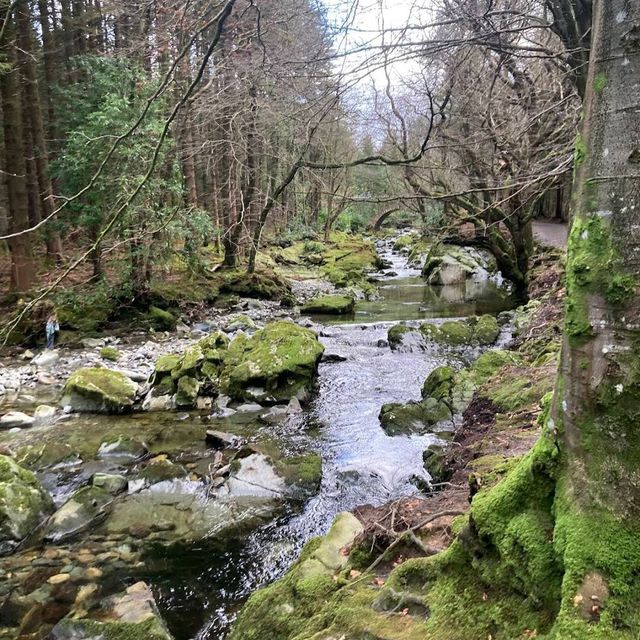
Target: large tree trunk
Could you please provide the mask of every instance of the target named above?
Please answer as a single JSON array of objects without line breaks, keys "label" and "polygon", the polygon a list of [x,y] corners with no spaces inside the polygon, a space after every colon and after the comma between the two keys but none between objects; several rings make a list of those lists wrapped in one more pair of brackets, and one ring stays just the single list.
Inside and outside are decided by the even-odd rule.
[{"label": "large tree trunk", "polygon": [[[9,216],[9,231],[16,234],[29,227],[27,183],[27,168],[24,155],[24,145],[20,81],[15,48],[15,32],[13,18],[9,14],[12,3],[8,0],[0,0],[0,22],[5,26],[0,48],[4,56],[4,63],[9,66],[0,75],[0,94],[2,102],[2,109],[7,172],[5,176]],[[29,235],[23,234],[9,240],[12,262],[11,286],[14,291],[21,293],[28,291],[35,280],[36,269]]]},{"label": "large tree trunk", "polygon": [[38,77],[35,59],[35,53],[29,5],[26,0],[20,0],[16,6],[16,14],[21,65],[24,77],[23,82],[25,101],[25,111],[28,115],[28,121],[30,126],[31,152],[34,158],[35,180],[35,193],[37,197],[37,203],[43,219],[47,220],[45,228],[45,234],[48,257],[60,263],[62,259],[62,247],[59,232],[54,228],[55,222],[52,182],[49,173],[49,164],[48,151],[45,139],[44,123],[38,86]]},{"label": "large tree trunk", "polygon": [[638,604],[640,598],[640,324],[640,95],[637,90],[640,80],[640,4],[620,0],[598,0],[594,5],[592,49],[587,80],[583,127],[573,197],[573,223],[568,246],[565,333],[561,365],[551,410],[545,420],[542,436],[532,452],[493,490],[477,495],[472,504],[469,533],[465,546],[473,551],[473,561],[481,575],[498,576],[502,584],[491,585],[544,603],[553,621],[547,637],[562,640],[635,638],[640,627]]},{"label": "large tree trunk", "polygon": [[569,490],[577,506],[623,517],[640,517],[640,485],[636,480],[640,471],[640,430],[637,425],[640,408],[640,241],[640,68],[640,3],[611,0],[594,4],[593,42],[586,94],[583,146],[574,186],[573,223],[568,247],[566,335],[562,365],[563,410],[557,409],[565,431],[564,441],[570,472]]}]

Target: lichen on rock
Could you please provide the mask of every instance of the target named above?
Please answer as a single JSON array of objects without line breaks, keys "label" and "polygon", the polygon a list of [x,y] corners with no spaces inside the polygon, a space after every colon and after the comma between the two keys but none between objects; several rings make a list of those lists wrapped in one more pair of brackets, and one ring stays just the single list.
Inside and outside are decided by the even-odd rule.
[{"label": "lichen on rock", "polygon": [[69,377],[63,389],[61,402],[61,406],[70,406],[74,411],[100,413],[124,413],[132,410],[138,388],[137,384],[120,372],[104,368],[84,368],[76,371]]}]

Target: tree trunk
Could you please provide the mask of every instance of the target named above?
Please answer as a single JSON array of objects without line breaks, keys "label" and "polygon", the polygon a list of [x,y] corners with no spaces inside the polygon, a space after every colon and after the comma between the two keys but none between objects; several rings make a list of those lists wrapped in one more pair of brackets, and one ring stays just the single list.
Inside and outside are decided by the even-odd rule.
[{"label": "tree trunk", "polygon": [[496,578],[490,589],[519,594],[544,604],[552,622],[543,637],[562,639],[600,638],[625,640],[636,636],[639,626],[637,605],[640,589],[640,428],[640,211],[640,39],[640,4],[617,0],[600,0],[594,4],[592,49],[587,80],[581,148],[573,190],[573,223],[568,245],[565,332],[560,370],[550,414],[545,417],[542,436],[533,449],[497,487],[474,498],[464,547],[472,552],[475,571]]},{"label": "tree trunk", "polygon": [[[15,46],[15,31],[13,17],[8,15],[12,4],[9,0],[0,0],[0,23],[4,23],[4,32],[0,44],[7,69],[0,73],[0,93],[2,105],[6,165],[9,170],[5,176],[7,192],[9,227],[10,233],[17,233],[29,227],[29,220],[27,185],[27,169],[24,154],[24,145],[20,83]],[[32,251],[30,236],[25,234],[9,239],[12,263],[11,285],[13,290],[19,293],[27,292],[35,281],[36,269]]]},{"label": "tree trunk", "polygon": [[59,232],[53,228],[55,224],[53,194],[53,190],[49,172],[49,161],[45,135],[43,116],[41,106],[37,72],[34,55],[34,44],[28,0],[20,0],[16,6],[16,18],[18,33],[18,40],[21,52],[21,67],[24,75],[23,84],[25,99],[25,111],[28,115],[28,121],[30,125],[31,153],[34,157],[35,183],[35,189],[37,204],[44,219],[48,221],[45,226],[45,234],[48,257],[55,260],[59,264],[62,259],[62,248]]}]

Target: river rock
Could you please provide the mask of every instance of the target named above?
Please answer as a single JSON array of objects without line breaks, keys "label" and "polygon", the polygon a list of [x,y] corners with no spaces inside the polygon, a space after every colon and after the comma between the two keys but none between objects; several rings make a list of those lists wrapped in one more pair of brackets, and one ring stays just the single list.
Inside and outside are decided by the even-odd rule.
[{"label": "river rock", "polygon": [[138,385],[121,372],[103,368],[86,368],[75,371],[69,378],[64,387],[61,402],[61,406],[70,406],[73,411],[99,413],[123,413],[131,410],[136,397]]},{"label": "river rock", "polygon": [[268,424],[277,424],[281,422],[287,416],[288,412],[287,406],[277,405],[268,409],[267,411],[260,415],[260,420]]},{"label": "river rock", "polygon": [[444,245],[429,257],[423,267],[422,274],[429,284],[439,286],[461,284],[470,278],[477,281],[488,279],[498,272],[496,260],[489,251],[468,247],[462,247],[455,245]]},{"label": "river rock", "polygon": [[240,336],[233,341],[229,347],[229,355],[221,379],[223,391],[240,400],[247,398],[246,390],[251,387],[262,386],[277,400],[289,399],[300,390],[309,386],[317,370],[317,366],[324,350],[313,331],[285,321],[278,321],[267,325],[264,329],[258,331],[250,338]]},{"label": "river rock", "polygon": [[452,421],[452,413],[448,404],[433,398],[428,398],[420,402],[410,402],[406,404],[395,403],[383,404],[379,416],[381,426],[388,435],[419,433],[424,433],[431,430],[430,427],[444,421]]},{"label": "river rock", "polygon": [[125,476],[116,474],[96,473],[92,479],[93,486],[102,489],[112,495],[116,495],[124,491],[127,487],[128,482]]},{"label": "river rock", "polygon": [[87,612],[83,610],[73,612],[56,624],[49,636],[52,640],[87,640],[101,638],[116,640],[163,640],[172,640],[172,636],[164,625],[159,613],[151,590],[145,582],[139,582],[128,587],[124,593],[103,600],[98,607],[92,608]]},{"label": "river rock", "polygon": [[260,404],[254,403],[247,403],[237,406],[236,411],[240,413],[245,413],[258,412],[263,410],[263,408]]},{"label": "river rock", "polygon": [[88,337],[80,339],[82,346],[88,349],[92,349],[101,347],[105,346],[106,342],[103,338],[95,338]]},{"label": "river rock", "polygon": [[324,295],[313,298],[303,305],[300,309],[301,313],[314,314],[342,315],[352,313],[355,306],[355,301],[353,297],[341,295]]},{"label": "river rock", "polygon": [[173,396],[169,395],[165,395],[155,396],[153,390],[146,395],[146,396],[142,404],[142,410],[151,412],[158,411],[168,411],[175,408],[175,404]]},{"label": "river rock", "polygon": [[240,315],[233,318],[225,325],[223,327],[223,331],[226,333],[233,333],[237,331],[243,331],[248,332],[256,329],[257,327],[255,323],[249,316],[245,315]]},{"label": "river rock", "polygon": [[57,410],[55,407],[48,405],[39,405],[36,409],[33,416],[35,425],[38,426],[49,424],[52,422]]},{"label": "river rock", "polygon": [[86,530],[94,523],[102,518],[106,507],[110,504],[113,499],[112,495],[103,488],[93,487],[84,487],[75,492],[70,499],[66,502],[55,512],[46,528],[45,537],[49,540],[56,542],[70,538],[77,534]]},{"label": "river rock", "polygon": [[228,448],[237,447],[240,443],[242,439],[235,435],[215,430],[207,430],[205,437],[205,443],[217,450],[221,450]]},{"label": "river rock", "polygon": [[47,349],[42,352],[33,358],[32,363],[36,365],[39,369],[44,368],[48,368],[52,366],[58,362],[60,358],[59,352],[57,350]]},{"label": "river rock", "polygon": [[253,453],[239,460],[235,459],[231,467],[232,471],[231,476],[226,484],[228,495],[236,496],[280,497],[285,493],[286,487],[284,479],[277,473],[270,459],[265,455],[258,453]]},{"label": "river rock", "polygon": [[432,341],[449,346],[463,346],[474,345],[487,346],[495,343],[500,333],[499,325],[495,317],[486,314],[480,317],[474,316],[458,321],[447,321],[440,324],[425,323],[421,325],[420,332],[426,341]]},{"label": "river rock", "polygon": [[103,440],[98,451],[98,457],[104,458],[111,457],[119,457],[133,459],[139,458],[143,456],[147,453],[147,448],[143,443],[135,439],[120,435],[122,436],[113,437]]},{"label": "river rock", "polygon": [[53,502],[34,474],[20,466],[10,457],[0,455],[0,555],[10,551],[23,539],[34,530],[43,518],[53,511]]},{"label": "river rock", "polygon": [[34,425],[34,418],[20,411],[12,411],[0,417],[0,429],[9,429],[17,427],[22,428]]}]

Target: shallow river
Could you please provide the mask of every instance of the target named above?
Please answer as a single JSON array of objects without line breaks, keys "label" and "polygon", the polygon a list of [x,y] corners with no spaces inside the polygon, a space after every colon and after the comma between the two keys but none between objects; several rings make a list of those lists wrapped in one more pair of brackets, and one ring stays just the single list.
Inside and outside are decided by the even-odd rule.
[{"label": "shallow river", "polygon": [[326,532],[335,513],[364,504],[383,504],[391,499],[416,492],[411,476],[425,476],[421,454],[435,436],[387,436],[379,426],[378,415],[382,404],[419,398],[423,381],[432,369],[447,362],[460,366],[465,359],[436,349],[430,352],[406,353],[392,352],[384,343],[389,325],[394,321],[466,316],[481,313],[496,313],[512,306],[511,300],[492,283],[469,283],[465,286],[436,288],[426,286],[417,270],[409,268],[404,257],[391,253],[388,249],[382,255],[391,261],[397,276],[382,279],[379,301],[358,303],[353,317],[328,322],[326,318],[313,318],[321,324],[321,339],[328,352],[346,357],[345,361],[320,364],[316,399],[304,416],[281,427],[278,436],[290,450],[311,449],[322,455],[323,477],[319,493],[304,505],[241,540],[178,550],[169,558],[164,550],[155,561],[149,562],[148,580],[153,585],[161,610],[176,640],[224,638],[239,606],[252,591],[282,574],[296,558],[303,544],[312,537]]}]

